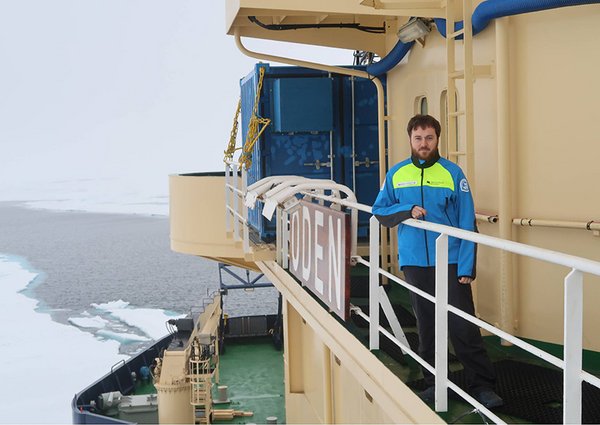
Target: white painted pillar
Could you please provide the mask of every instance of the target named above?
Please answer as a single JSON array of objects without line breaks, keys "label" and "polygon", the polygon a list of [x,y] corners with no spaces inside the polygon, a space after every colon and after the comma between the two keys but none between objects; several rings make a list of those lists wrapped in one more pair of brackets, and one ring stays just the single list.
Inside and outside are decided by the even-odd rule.
[{"label": "white painted pillar", "polygon": [[[235,212],[239,214],[239,196],[237,191],[239,186],[238,175],[238,166],[234,164],[232,168],[233,170],[233,186],[235,190],[232,191],[233,199],[234,199],[233,206]],[[232,213],[232,217],[234,225],[234,240],[240,240],[239,225],[239,221],[238,217],[233,214]]]},{"label": "white painted pillar", "polygon": [[582,417],[582,380],[581,376],[582,370],[582,352],[583,300],[583,276],[581,271],[574,269],[565,277],[564,284],[564,370],[563,389],[564,393],[563,408],[563,424],[581,423]]},{"label": "white painted pillar", "polygon": [[439,412],[445,412],[448,408],[448,360],[447,356],[448,348],[448,242],[448,236],[442,233],[436,240],[436,265],[435,278],[436,278],[435,287],[436,300],[435,311],[435,410]]},{"label": "white painted pillar", "polygon": [[231,206],[230,203],[230,194],[231,190],[229,186],[230,182],[230,178],[231,166],[228,164],[226,164],[225,169],[225,204],[226,210],[225,208],[226,220],[226,231],[227,233],[231,232],[231,219],[232,215],[230,210],[227,208]]},{"label": "white painted pillar", "polygon": [[369,346],[370,350],[379,349],[379,253],[379,223],[375,216],[372,216],[369,221],[370,225],[369,238],[369,255],[370,259],[369,274],[369,305],[370,319],[369,332],[370,336],[369,341]]},{"label": "white painted pillar", "polygon": [[[241,206],[243,212],[242,214],[244,221],[242,224],[243,226],[243,249],[245,254],[249,254],[250,252],[249,236],[248,213],[248,208],[243,201],[243,198],[238,197],[240,200],[242,205]],[[245,198],[247,191],[247,170],[242,166],[242,189],[243,197]]]}]

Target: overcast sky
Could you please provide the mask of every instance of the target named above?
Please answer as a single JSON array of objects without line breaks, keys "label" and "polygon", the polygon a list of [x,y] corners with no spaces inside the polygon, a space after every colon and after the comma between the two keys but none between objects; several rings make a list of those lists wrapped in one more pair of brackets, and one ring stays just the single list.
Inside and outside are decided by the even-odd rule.
[{"label": "overcast sky", "polygon": [[[241,54],[235,45],[233,37],[225,34],[224,4],[220,1],[183,0],[0,0],[0,190],[9,186],[14,188],[24,181],[30,182],[79,178],[146,177],[150,182],[165,178],[169,173],[222,170],[222,152],[228,139],[239,94],[239,79],[249,73],[256,61]],[[349,64],[352,60],[351,52],[336,51],[296,45],[292,48],[248,39],[245,43],[249,48],[332,64]]]}]

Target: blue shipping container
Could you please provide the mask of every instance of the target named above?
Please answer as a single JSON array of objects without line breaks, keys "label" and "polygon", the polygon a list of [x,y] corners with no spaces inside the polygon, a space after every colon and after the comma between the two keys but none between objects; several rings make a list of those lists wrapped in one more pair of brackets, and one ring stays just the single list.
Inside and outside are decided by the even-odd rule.
[{"label": "blue shipping container", "polygon": [[[259,116],[271,119],[270,124],[255,145],[248,177],[248,185],[270,175],[297,175],[318,179],[331,179],[352,189],[360,203],[372,205],[380,188],[378,154],[377,95],[375,85],[369,80],[298,67],[273,67],[268,64],[257,64],[251,73],[241,80],[242,118],[242,141],[246,138],[255,100],[260,68],[265,69],[258,111]],[[275,224],[262,217],[262,205],[249,212],[249,222],[257,231],[262,239],[269,241],[274,238]],[[359,238],[367,236],[369,215],[361,212],[359,216]],[[364,66],[351,68],[364,70]]]}]

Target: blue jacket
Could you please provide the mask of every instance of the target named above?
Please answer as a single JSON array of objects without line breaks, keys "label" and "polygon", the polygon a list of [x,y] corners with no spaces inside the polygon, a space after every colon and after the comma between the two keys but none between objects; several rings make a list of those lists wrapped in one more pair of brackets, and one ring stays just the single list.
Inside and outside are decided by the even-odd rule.
[{"label": "blue jacket", "polygon": [[[372,208],[372,212],[384,226],[392,227],[398,224],[399,266],[435,266],[435,240],[440,234],[400,224],[403,220],[411,218],[411,208],[416,205],[423,207],[427,212],[423,220],[472,231],[476,231],[474,204],[467,180],[459,166],[443,158],[437,157],[423,163],[416,158],[409,158],[397,164],[387,172],[385,181]],[[449,249],[448,258],[449,264],[458,264],[458,277],[467,276],[475,278],[476,246],[471,242],[449,237],[448,243]]]}]

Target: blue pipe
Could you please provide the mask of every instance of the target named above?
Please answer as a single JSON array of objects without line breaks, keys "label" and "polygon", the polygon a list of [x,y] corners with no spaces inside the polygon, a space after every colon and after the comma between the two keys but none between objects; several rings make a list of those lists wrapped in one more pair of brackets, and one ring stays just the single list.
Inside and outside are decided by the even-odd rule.
[{"label": "blue pipe", "polygon": [[[594,4],[600,3],[600,0],[488,0],[479,4],[473,13],[472,18],[473,36],[485,29],[492,19],[538,11],[571,6]],[[414,42],[405,44],[399,40],[395,47],[383,59],[376,63],[367,66],[366,71],[370,74],[376,76],[384,74],[395,66],[401,61],[411,48]],[[446,20],[442,18],[434,18],[439,33],[446,38]],[[455,22],[455,32],[463,28],[463,21]]]},{"label": "blue pipe", "polygon": [[399,41],[390,52],[383,58],[379,61],[375,63],[371,64],[366,67],[366,72],[372,75],[377,76],[384,74],[398,64],[410,50],[414,44],[414,41],[405,44],[401,41]]},{"label": "blue pipe", "polygon": [[[564,7],[600,3],[600,0],[488,0],[479,4],[472,14],[472,23],[473,35],[476,35],[487,27],[491,20],[508,16]],[[438,30],[443,37],[446,37],[446,20],[441,18],[434,19]],[[455,32],[463,28],[463,21],[455,22]]]}]

